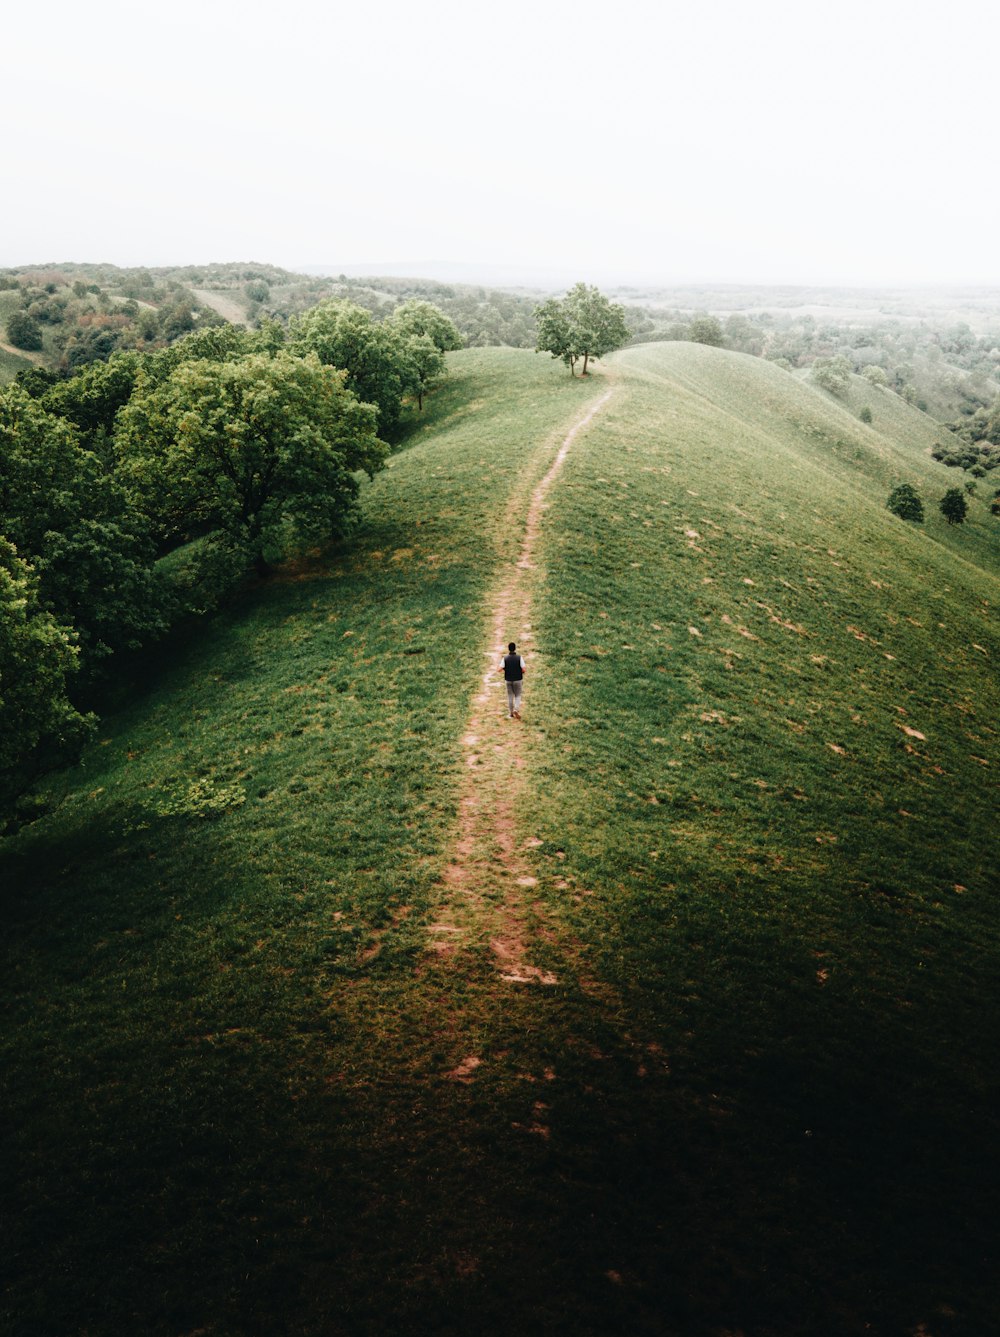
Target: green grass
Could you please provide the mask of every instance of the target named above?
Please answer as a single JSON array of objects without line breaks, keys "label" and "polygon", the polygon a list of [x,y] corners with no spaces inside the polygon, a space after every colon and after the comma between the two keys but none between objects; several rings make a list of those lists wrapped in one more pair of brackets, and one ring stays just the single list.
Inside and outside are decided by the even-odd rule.
[{"label": "green grass", "polygon": [[[365,492],[363,525],[342,551],[247,590],[192,638],[133,666],[83,763],[44,784],[49,813],[0,849],[9,1008],[2,1062],[16,1168],[2,1188],[10,1228],[3,1324],[15,1334],[543,1333],[777,1337],[926,1331],[979,1337],[994,1319],[996,977],[997,531],[983,507],[958,531],[935,514],[915,529],[883,509],[890,485],[907,478],[929,497],[951,477],[928,457],[917,413],[885,434],[769,364],[679,343],[631,350],[612,360],[617,394],[574,445],[545,512],[526,717],[527,778],[519,835],[538,839],[534,961],[560,975],[552,989],[500,985],[487,945],[477,943],[450,969],[424,951],[456,823],[468,705],[480,679],[491,588],[510,571],[520,536],[510,529],[572,420],[604,390],[528,353],[464,351],[405,448]],[[468,1085],[447,1077],[470,1054],[482,1061]]]},{"label": "green grass", "polygon": [[0,385],[13,381],[17,373],[32,366],[32,362],[25,358],[0,347]]},{"label": "green grass", "polygon": [[997,1135],[990,1040],[996,1040],[997,736],[997,535],[985,517],[962,534],[932,516],[924,530],[899,523],[882,508],[888,480],[902,475],[936,487],[944,471],[924,458],[922,441],[883,440],[762,363],[676,344],[619,356],[622,393],[570,458],[546,525],[546,608],[532,692],[545,752],[529,808],[549,886],[569,882],[561,913],[622,999],[623,1013],[668,1056],[672,1078],[657,1095],[658,1130],[649,1134],[630,1234],[637,1294],[647,1293],[696,1239],[702,1261],[688,1260],[700,1318],[774,1332],[912,1331],[984,1332],[996,1310],[992,1145]]},{"label": "green grass", "polygon": [[[397,1004],[382,1004],[383,981],[409,983],[429,899],[453,831],[462,726],[481,670],[484,590],[509,552],[502,522],[508,497],[532,483],[550,462],[546,441],[595,391],[556,374],[544,360],[491,352],[456,356],[451,381],[431,400],[426,423],[365,494],[362,528],[330,565],[304,563],[280,581],[247,590],[236,606],[201,629],[192,645],[141,665],[79,767],[52,779],[43,796],[53,811],[0,851],[12,1012],[4,1058],[19,1173],[4,1195],[21,1240],[6,1315],[19,1332],[172,1332],[208,1322],[217,1331],[254,1331],[259,1314],[296,1313],[296,1280],[342,1256],[339,1240],[358,1220],[365,1249],[372,1248],[363,1165],[382,1106],[354,1093],[354,1071],[369,1067]],[[373,994],[367,1026],[360,1030],[347,1022],[359,982]],[[359,1273],[361,1293],[377,1292],[377,1263]],[[307,1298],[303,1330],[321,1321]],[[437,1044],[446,1069],[463,1057]],[[252,1276],[237,1298],[235,1277]]]}]

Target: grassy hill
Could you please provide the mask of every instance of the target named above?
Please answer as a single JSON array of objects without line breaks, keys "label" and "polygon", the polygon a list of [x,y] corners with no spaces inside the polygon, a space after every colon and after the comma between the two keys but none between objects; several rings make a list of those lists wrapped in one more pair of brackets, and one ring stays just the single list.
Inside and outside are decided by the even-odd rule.
[{"label": "grassy hill", "polygon": [[[11,1228],[4,1322],[15,1333],[639,1333],[675,1335],[982,1334],[995,1316],[997,924],[998,524],[974,498],[966,526],[948,527],[934,504],[955,476],[928,456],[937,430],[922,414],[869,388],[874,424],[765,361],[679,342],[627,349],[586,382],[527,352],[477,349],[450,356],[451,378],[404,449],[366,491],[362,527],[343,549],[255,586],[190,640],[128,669],[83,763],[44,785],[45,815],[0,848],[10,1011],[3,1056],[17,1170],[3,1188]],[[524,732],[490,712],[469,752],[470,704],[489,659],[497,591],[516,577],[530,594],[531,625],[509,629],[529,650]],[[529,500],[570,426],[610,388],[612,397],[574,443],[546,499],[533,562],[517,566]],[[510,800],[514,816],[455,893],[466,805],[498,810]],[[489,925],[514,912],[547,986],[505,980]],[[910,480],[929,503],[927,525],[913,528],[884,510],[888,489]],[[511,901],[512,848],[532,874]],[[464,931],[451,951],[436,950],[457,909]]]}]

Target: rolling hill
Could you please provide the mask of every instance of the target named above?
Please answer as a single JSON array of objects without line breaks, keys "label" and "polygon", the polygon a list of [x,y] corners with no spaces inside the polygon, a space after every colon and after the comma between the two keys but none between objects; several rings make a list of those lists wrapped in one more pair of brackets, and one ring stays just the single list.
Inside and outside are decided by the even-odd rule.
[{"label": "rolling hill", "polygon": [[[901,401],[855,381],[844,405],[767,362],[690,343],[628,348],[584,381],[520,349],[462,351],[421,425],[364,494],[363,521],[349,543],[252,586],[187,641],[126,667],[82,764],[44,782],[37,820],[0,846],[10,1013],[3,1054],[18,1170],[3,1186],[13,1245],[4,1316],[14,1333],[629,1333],[689,1337],[986,1332],[996,1312],[997,841],[999,525],[977,493],[965,526],[947,526],[935,503],[956,476],[928,454],[941,429]],[[524,722],[505,719],[495,657],[514,638],[529,661]],[[927,523],[910,526],[885,510],[888,489],[904,480],[924,495]]]}]

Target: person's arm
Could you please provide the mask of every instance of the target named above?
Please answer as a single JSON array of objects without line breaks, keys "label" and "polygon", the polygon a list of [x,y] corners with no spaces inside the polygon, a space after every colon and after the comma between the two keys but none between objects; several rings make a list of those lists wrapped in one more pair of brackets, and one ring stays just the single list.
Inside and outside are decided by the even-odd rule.
[{"label": "person's arm", "polygon": [[523,676],[526,671],[526,665],[523,657],[520,657],[520,665]]}]

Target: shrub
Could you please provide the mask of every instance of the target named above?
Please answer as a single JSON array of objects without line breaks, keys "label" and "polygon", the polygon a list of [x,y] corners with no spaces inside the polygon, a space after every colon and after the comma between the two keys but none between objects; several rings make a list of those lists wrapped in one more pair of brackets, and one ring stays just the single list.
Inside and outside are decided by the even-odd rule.
[{"label": "shrub", "polygon": [[866,405],[861,408],[859,415],[860,422],[871,425],[873,421],[872,409]]},{"label": "shrub", "polygon": [[888,497],[886,504],[890,511],[905,520],[915,523],[922,523],[924,519],[924,512],[922,500],[912,486],[904,483],[893,488]]}]

